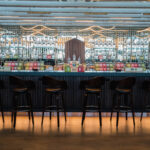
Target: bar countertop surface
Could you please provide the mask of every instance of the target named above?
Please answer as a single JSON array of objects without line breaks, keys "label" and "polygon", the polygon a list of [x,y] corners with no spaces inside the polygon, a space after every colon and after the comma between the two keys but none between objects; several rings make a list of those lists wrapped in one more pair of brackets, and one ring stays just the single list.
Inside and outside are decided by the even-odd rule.
[{"label": "bar countertop surface", "polygon": [[46,71],[40,72],[32,71],[28,72],[30,71],[13,71],[9,72],[11,71],[7,72],[8,71],[4,72],[0,72],[0,75],[3,76],[17,75],[20,76],[47,76],[45,75],[52,76],[136,76],[134,77],[138,76],[136,77],[141,76],[150,76],[150,72],[53,72],[55,71],[51,72]]}]

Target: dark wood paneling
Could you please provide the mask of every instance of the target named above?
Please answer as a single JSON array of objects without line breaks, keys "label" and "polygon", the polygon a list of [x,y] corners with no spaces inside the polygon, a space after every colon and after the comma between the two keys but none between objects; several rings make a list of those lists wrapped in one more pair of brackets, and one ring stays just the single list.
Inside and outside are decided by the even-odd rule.
[{"label": "dark wood paneling", "polygon": [[65,43],[65,61],[66,63],[69,57],[70,57],[71,60],[73,60],[73,56],[74,54],[76,55],[76,59],[77,61],[80,56],[81,62],[82,63],[86,62],[85,61],[85,43],[77,39],[73,39],[68,41]]}]

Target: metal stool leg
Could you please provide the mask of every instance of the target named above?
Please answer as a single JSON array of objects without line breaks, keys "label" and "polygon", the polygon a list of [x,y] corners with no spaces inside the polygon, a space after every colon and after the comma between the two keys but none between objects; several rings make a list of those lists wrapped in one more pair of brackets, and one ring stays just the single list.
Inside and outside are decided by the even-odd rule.
[{"label": "metal stool leg", "polygon": [[98,106],[99,116],[100,126],[102,126],[102,122],[101,111],[101,95],[99,95],[101,94],[97,95]]},{"label": "metal stool leg", "polygon": [[88,94],[85,93],[84,96],[83,109],[82,122],[82,126],[83,126],[85,118],[86,112],[86,106],[87,102]]},{"label": "metal stool leg", "polygon": [[16,106],[15,105],[15,100],[16,102],[15,98],[15,94],[13,94],[13,111],[11,113],[11,122],[15,121],[14,120],[14,112],[13,112]]},{"label": "metal stool leg", "polygon": [[56,103],[57,116],[57,125],[59,129],[60,124],[59,121],[60,123],[59,116],[59,98],[57,96],[59,95],[55,95]]},{"label": "metal stool leg", "polygon": [[[127,107],[128,105],[128,95],[126,94],[124,95],[124,99],[125,101],[124,102]],[[126,117],[126,120],[128,120],[128,110],[127,108],[125,113]]]},{"label": "metal stool leg", "polygon": [[[52,104],[52,99],[53,101],[52,97],[53,97],[51,93],[50,95],[50,107]],[[52,113],[51,110],[51,106],[50,108],[50,113],[49,111],[50,121],[52,117],[51,115]]]},{"label": "metal stool leg", "polygon": [[114,107],[116,95],[116,93],[113,94],[112,109],[111,112],[110,121],[112,121],[112,119]]},{"label": "metal stool leg", "polygon": [[64,111],[65,121],[67,121],[66,115],[66,111],[64,99],[64,93],[61,94],[62,98],[63,107]]},{"label": "metal stool leg", "polygon": [[135,125],[135,114],[134,110],[133,97],[132,92],[130,95],[131,101],[132,112],[133,122],[134,127]]},{"label": "metal stool leg", "polygon": [[118,107],[117,105],[118,109],[117,107],[118,111],[117,109],[117,116],[116,125],[118,128],[119,121],[119,117],[120,109],[120,105],[121,95],[119,93],[118,98]]},{"label": "metal stool leg", "polygon": [[3,107],[1,99],[1,94],[0,97],[0,104],[2,116],[3,124],[4,122],[4,118]]},{"label": "metal stool leg", "polygon": [[31,97],[30,93],[27,93],[27,101],[29,98],[30,108],[29,113],[31,113],[32,121],[33,126],[34,124],[34,119],[33,110]]},{"label": "metal stool leg", "polygon": [[[30,101],[27,95],[26,97],[28,106],[30,106]],[[30,122],[30,111],[28,111],[28,116]]]},{"label": "metal stool leg", "polygon": [[43,125],[44,115],[45,110],[46,106],[46,100],[47,94],[45,92],[44,96],[43,107],[42,118],[41,125]]},{"label": "metal stool leg", "polygon": [[16,125],[16,119],[17,115],[18,103],[17,99],[19,95],[14,95],[14,99],[13,100],[14,106],[15,106],[13,115],[14,119],[13,118],[14,122],[14,125],[13,125],[15,129]]}]

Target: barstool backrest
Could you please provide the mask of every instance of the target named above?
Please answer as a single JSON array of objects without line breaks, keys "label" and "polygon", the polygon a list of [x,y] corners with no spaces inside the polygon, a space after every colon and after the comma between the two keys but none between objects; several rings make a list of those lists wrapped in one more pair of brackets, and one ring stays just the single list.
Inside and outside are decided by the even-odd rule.
[{"label": "barstool backrest", "polygon": [[101,88],[103,84],[104,86],[106,79],[105,77],[95,77],[93,78],[88,80],[84,80],[80,82],[80,89],[84,89],[83,90],[86,88]]},{"label": "barstool backrest", "polygon": [[119,82],[118,80],[114,80],[110,82],[110,88],[111,90],[115,90]]},{"label": "barstool backrest", "polygon": [[132,89],[132,88],[134,85],[136,81],[136,78],[134,77],[128,77],[126,78],[125,78],[119,81],[118,86],[117,84],[117,88],[122,89]]},{"label": "barstool backrest", "polygon": [[144,82],[143,80],[142,87],[145,91],[146,90],[150,90],[150,80],[145,80]]},{"label": "barstool backrest", "polygon": [[12,87],[23,88],[27,87],[26,82],[26,81],[16,76],[10,76],[9,78],[9,82]]},{"label": "barstool backrest", "polygon": [[4,83],[1,79],[0,81],[0,89],[3,89],[4,87]]},{"label": "barstool backrest", "polygon": [[42,81],[43,85],[44,85],[50,88],[56,88],[67,89],[67,85],[66,81],[62,80],[58,80],[52,77],[48,76],[44,76],[43,78],[42,76]]}]

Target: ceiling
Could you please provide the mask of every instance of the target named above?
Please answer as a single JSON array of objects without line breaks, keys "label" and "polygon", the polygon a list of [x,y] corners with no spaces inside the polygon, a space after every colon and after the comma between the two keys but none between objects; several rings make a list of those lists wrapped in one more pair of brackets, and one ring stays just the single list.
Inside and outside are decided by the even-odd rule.
[{"label": "ceiling", "polygon": [[99,0],[29,0],[0,0],[0,25],[4,26],[6,25],[29,26],[38,25],[42,25],[60,28],[61,27],[80,27],[84,28],[95,25],[93,26],[113,27],[111,26],[120,27],[128,27],[145,28],[150,27],[150,1],[140,1],[136,0],[136,1],[132,0],[128,1],[116,0],[109,1],[107,0],[103,1]]}]

